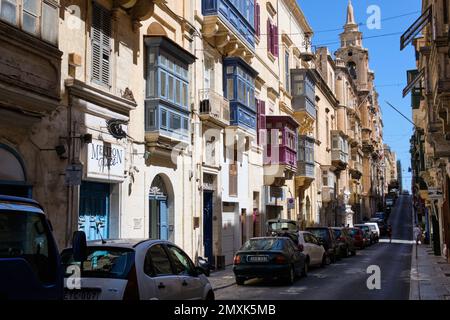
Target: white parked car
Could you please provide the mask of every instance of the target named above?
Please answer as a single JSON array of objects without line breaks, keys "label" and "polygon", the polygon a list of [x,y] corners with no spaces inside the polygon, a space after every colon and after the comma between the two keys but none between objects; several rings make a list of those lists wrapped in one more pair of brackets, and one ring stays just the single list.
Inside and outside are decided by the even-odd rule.
[{"label": "white parked car", "polygon": [[368,225],[371,229],[372,231],[376,232],[377,236],[380,237],[380,230],[378,224],[379,223],[373,222],[366,222],[365,225]]},{"label": "white parked car", "polygon": [[71,248],[66,249],[61,253],[62,262],[66,269],[64,284],[65,288],[65,300],[125,300],[129,299],[142,300],[157,300],[214,299],[213,289],[202,269],[195,266],[187,254],[181,249],[172,243],[160,240],[108,240],[87,242],[86,260],[82,263],[80,287],[76,289],[73,271],[77,266],[81,268],[81,263],[75,261]]},{"label": "white parked car", "polygon": [[312,233],[305,231],[298,231],[298,243],[300,247],[303,247],[303,251],[302,251],[305,255],[309,265],[314,266],[324,266],[330,263],[330,259],[325,250],[323,246],[317,238]]}]

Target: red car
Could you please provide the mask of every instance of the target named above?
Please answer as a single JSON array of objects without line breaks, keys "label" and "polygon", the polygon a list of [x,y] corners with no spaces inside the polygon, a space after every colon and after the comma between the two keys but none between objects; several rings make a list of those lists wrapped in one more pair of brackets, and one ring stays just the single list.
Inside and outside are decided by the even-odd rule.
[{"label": "red car", "polygon": [[364,232],[360,229],[358,228],[349,228],[349,235],[354,239],[354,243],[357,248],[359,249],[363,249],[367,246],[366,239],[364,236]]}]

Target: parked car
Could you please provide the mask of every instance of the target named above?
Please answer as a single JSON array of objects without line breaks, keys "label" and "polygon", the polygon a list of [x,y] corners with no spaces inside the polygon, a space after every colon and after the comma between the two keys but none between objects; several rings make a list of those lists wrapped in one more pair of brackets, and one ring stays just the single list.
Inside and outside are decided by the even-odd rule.
[{"label": "parked car", "polygon": [[355,227],[353,228],[348,228],[349,234],[353,239],[354,240],[354,244],[357,248],[361,250],[367,247],[367,241],[364,235],[364,231],[363,231],[360,229]]},{"label": "parked car", "polygon": [[340,247],[340,256],[346,258],[344,257],[348,257],[351,253],[351,255],[356,255],[356,249],[353,238],[349,235],[347,228],[335,227],[332,228],[334,235],[338,242]]},{"label": "parked car", "polygon": [[108,240],[88,242],[82,259],[75,257],[72,248],[65,249],[61,255],[64,268],[82,266],[80,273],[81,279],[79,288],[71,288],[71,273],[65,273],[65,299],[70,300],[147,300],[151,299],[166,300],[176,300],[193,299],[214,300],[214,293],[212,287],[204,273],[204,269],[196,266],[184,251],[171,242],[159,240]]},{"label": "parked car", "polygon": [[371,230],[375,235],[375,242],[379,242],[380,235],[380,231],[377,222],[366,222],[365,224],[369,226],[371,229]]},{"label": "parked car", "polygon": [[63,300],[63,275],[59,252],[52,233],[51,225],[39,203],[31,199],[0,195],[0,300]]},{"label": "parked car", "polygon": [[260,238],[253,238],[247,241],[235,255],[234,260],[233,271],[235,275],[237,285],[243,285],[245,281],[253,278],[276,279],[280,279],[284,280],[289,284],[293,284],[297,276],[306,276],[308,271],[308,265],[306,262],[306,256],[301,251],[302,248],[296,247],[294,243],[290,238],[282,237],[264,237]]},{"label": "parked car", "polygon": [[361,228],[359,229],[363,230],[365,238],[368,239],[369,243],[369,245],[371,245],[377,242],[376,237],[377,239],[376,235],[371,229],[368,225],[364,224],[355,224],[354,227]]},{"label": "parked car", "polygon": [[302,251],[306,256],[306,263],[310,266],[321,266],[323,267],[331,263],[331,260],[324,249],[323,242],[318,239],[311,233],[307,231],[299,231],[298,244],[302,250]]},{"label": "parked car", "polygon": [[334,233],[332,229],[328,227],[310,227],[305,229],[310,232],[320,241],[322,241],[325,250],[332,263],[336,262],[336,260],[340,258],[339,251],[339,247],[337,242],[334,236]]}]

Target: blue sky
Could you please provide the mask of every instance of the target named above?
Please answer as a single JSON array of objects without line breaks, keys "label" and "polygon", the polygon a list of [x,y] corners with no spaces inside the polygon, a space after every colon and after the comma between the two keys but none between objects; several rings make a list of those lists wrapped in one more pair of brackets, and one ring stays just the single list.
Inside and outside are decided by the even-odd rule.
[{"label": "blue sky", "polygon": [[[365,24],[359,27],[365,37],[376,37],[363,39],[363,45],[369,49],[370,59],[370,68],[375,71],[376,78],[375,82],[379,96],[379,102],[382,108],[384,127],[384,140],[398,156],[402,163],[403,171],[403,184],[405,189],[410,189],[411,183],[411,174],[407,171],[410,166],[409,141],[413,131],[411,124],[397,113],[385,103],[386,100],[390,102],[409,118],[412,119],[412,113],[410,97],[402,98],[402,91],[406,84],[406,70],[415,69],[415,58],[412,46],[400,52],[400,35],[420,16],[421,0],[353,0],[356,22]],[[348,0],[297,0],[305,14],[308,21],[314,30],[313,45],[321,46],[325,44],[333,54],[339,46],[339,35],[346,20],[346,11]],[[377,5],[381,11],[381,29],[369,30],[365,23],[369,17],[367,10],[370,5]],[[400,33],[392,36],[384,36],[384,34]]]}]

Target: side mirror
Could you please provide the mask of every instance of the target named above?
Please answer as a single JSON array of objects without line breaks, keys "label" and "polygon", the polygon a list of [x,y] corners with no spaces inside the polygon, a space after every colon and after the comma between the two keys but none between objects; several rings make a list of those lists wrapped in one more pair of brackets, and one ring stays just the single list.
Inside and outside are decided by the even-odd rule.
[{"label": "side mirror", "polygon": [[205,259],[201,257],[198,257],[197,260],[197,265],[196,270],[198,274],[203,274],[207,276],[208,278],[210,275],[210,266],[209,262]]},{"label": "side mirror", "polygon": [[73,235],[72,242],[73,253],[73,257],[76,262],[82,262],[87,260],[87,247],[86,234],[82,231],[75,231]]},{"label": "side mirror", "polygon": [[297,248],[299,252],[303,252],[304,250],[304,246],[301,244],[299,244]]}]

